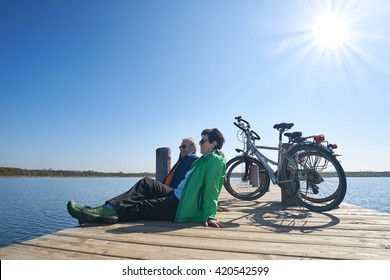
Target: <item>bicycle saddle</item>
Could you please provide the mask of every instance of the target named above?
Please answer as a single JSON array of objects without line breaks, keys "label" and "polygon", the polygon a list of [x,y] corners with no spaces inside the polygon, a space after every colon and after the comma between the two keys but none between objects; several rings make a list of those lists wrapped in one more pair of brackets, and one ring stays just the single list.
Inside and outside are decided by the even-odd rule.
[{"label": "bicycle saddle", "polygon": [[302,132],[294,132],[290,133],[287,133],[283,134],[287,137],[292,138],[297,138],[302,136]]},{"label": "bicycle saddle", "polygon": [[291,129],[294,125],[294,123],[281,123],[279,124],[275,124],[273,127],[273,128],[279,130],[283,130],[281,129],[286,130]]}]

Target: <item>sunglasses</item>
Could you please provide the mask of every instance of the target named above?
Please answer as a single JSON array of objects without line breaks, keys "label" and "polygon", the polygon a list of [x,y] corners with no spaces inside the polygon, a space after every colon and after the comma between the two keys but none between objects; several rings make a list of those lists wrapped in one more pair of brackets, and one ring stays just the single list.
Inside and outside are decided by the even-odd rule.
[{"label": "sunglasses", "polygon": [[209,140],[203,139],[201,139],[199,143],[201,145],[205,143],[205,142],[209,142],[210,144]]},{"label": "sunglasses", "polygon": [[186,145],[183,145],[179,146],[179,149],[182,149],[180,148],[185,149],[186,147]]}]

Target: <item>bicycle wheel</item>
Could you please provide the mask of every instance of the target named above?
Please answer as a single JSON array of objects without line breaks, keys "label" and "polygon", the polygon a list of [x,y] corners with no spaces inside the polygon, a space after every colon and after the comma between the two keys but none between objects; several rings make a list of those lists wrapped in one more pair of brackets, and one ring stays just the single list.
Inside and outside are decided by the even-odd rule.
[{"label": "bicycle wheel", "polygon": [[318,212],[328,211],[337,207],[343,200],[345,196],[347,188],[347,183],[344,171],[338,160],[331,154],[322,147],[315,145],[309,145],[305,144],[294,147],[283,160],[281,173],[283,180],[293,180],[293,183],[287,183],[288,193],[295,193],[293,197],[296,202],[310,210]]},{"label": "bicycle wheel", "polygon": [[224,187],[230,194],[236,198],[243,200],[254,200],[264,195],[267,191],[269,187],[270,183],[270,179],[268,174],[266,170],[262,164],[257,160],[253,158],[249,157],[242,156],[231,159],[227,164],[227,171],[226,176],[224,182]]}]

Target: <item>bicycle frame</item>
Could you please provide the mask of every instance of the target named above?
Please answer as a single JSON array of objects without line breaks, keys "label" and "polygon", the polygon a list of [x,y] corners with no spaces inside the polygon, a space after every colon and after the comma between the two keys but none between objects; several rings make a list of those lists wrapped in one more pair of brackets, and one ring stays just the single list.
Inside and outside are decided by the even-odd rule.
[{"label": "bicycle frame", "polygon": [[[254,155],[263,165],[266,169],[268,173],[273,184],[276,184],[289,182],[293,182],[293,180],[284,181],[280,181],[279,178],[280,178],[279,173],[281,169],[282,160],[289,157],[286,150],[284,153],[283,150],[282,135],[284,131],[280,129],[279,134],[279,142],[278,147],[260,146],[256,146],[252,140],[251,141],[250,132],[244,132],[245,134],[246,140],[247,152],[244,151],[244,153],[250,152],[250,155]],[[272,160],[260,152],[259,149],[274,150],[278,151],[278,163]],[[269,163],[277,167],[277,171],[276,172],[270,167]],[[293,159],[287,159],[294,164],[296,164]],[[289,146],[288,149],[290,149],[292,145]]]}]

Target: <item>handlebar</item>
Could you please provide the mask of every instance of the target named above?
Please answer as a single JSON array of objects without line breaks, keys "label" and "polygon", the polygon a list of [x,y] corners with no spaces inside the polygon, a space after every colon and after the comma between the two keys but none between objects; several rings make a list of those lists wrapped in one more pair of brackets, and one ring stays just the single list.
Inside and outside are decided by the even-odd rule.
[{"label": "handlebar", "polygon": [[248,129],[250,126],[249,122],[244,119],[240,116],[236,117],[235,116],[235,120],[239,123],[234,122],[235,125],[241,129],[243,128],[245,129],[247,128],[243,127],[242,126],[241,124],[242,122],[245,123],[247,126]]},{"label": "handlebar", "polygon": [[249,122],[244,119],[240,116],[234,118],[238,122],[234,122],[235,127],[236,126],[243,131],[247,133],[248,133],[251,138],[251,139],[256,140],[260,140],[260,136],[254,131],[250,129],[250,125]]},{"label": "handlebar", "polygon": [[260,140],[260,136],[254,131],[251,131],[252,137],[254,140]]}]

